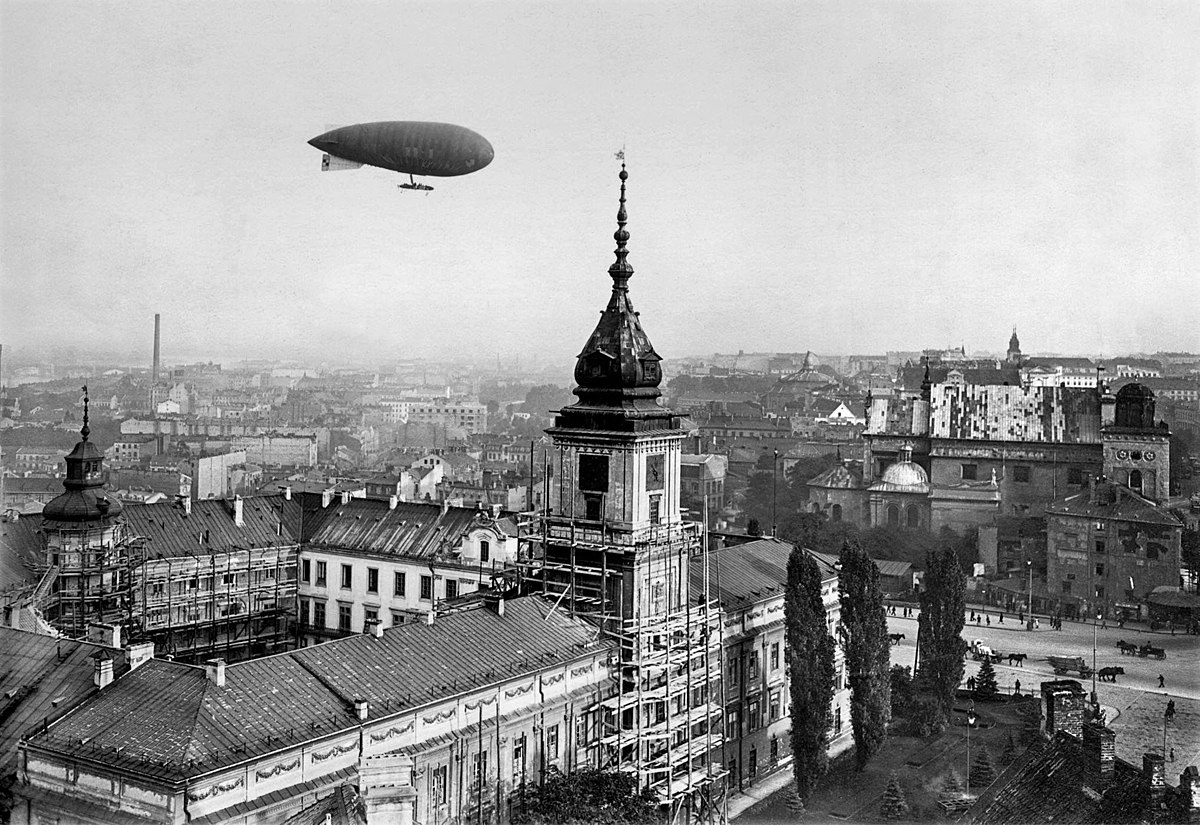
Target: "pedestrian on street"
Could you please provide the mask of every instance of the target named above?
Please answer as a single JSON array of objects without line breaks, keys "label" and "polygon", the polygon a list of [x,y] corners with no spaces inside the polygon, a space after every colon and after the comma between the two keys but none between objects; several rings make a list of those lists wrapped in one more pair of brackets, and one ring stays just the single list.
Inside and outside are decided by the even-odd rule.
[{"label": "pedestrian on street", "polygon": [[971,621],[976,621],[976,615],[975,611],[972,610],[970,616]]},{"label": "pedestrian on street", "polygon": [[1038,619],[1034,618],[1033,620],[1034,624],[1034,629],[1036,630],[1040,628],[1040,624]]},{"label": "pedestrian on street", "polygon": [[1004,613],[1000,611],[999,616],[999,623],[1004,623]]},{"label": "pedestrian on street", "polygon": [[1174,699],[1168,701],[1165,713],[1165,717],[1168,721],[1173,720],[1176,713]]},{"label": "pedestrian on street", "polygon": [[991,623],[990,618],[991,617],[985,614],[986,623],[990,628]]},{"label": "pedestrian on street", "polygon": [[1173,747],[1171,747],[1170,750],[1170,755],[1169,757],[1172,764],[1175,760],[1175,756]]},{"label": "pedestrian on street", "polygon": [[967,678],[966,684],[968,690],[974,692],[976,684],[976,680],[974,676],[972,676]]},{"label": "pedestrian on street", "polygon": [[1158,680],[1158,688],[1165,688],[1165,680],[1163,675],[1159,673]]},{"label": "pedestrian on street", "polygon": [[1020,613],[1019,611],[1019,624],[1024,624],[1024,615],[1022,610]]}]

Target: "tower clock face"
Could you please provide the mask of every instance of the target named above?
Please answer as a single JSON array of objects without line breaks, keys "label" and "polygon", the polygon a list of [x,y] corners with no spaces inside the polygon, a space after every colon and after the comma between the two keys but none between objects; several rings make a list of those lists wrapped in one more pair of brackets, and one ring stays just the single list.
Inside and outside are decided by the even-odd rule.
[{"label": "tower clock face", "polygon": [[661,489],[663,486],[664,462],[664,455],[660,454],[647,456],[647,489]]}]

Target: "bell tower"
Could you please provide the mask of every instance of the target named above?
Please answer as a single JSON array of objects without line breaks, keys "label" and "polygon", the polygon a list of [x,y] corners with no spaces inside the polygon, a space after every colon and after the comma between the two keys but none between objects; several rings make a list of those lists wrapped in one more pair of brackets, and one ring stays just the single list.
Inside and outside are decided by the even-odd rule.
[{"label": "bell tower", "polygon": [[720,756],[722,728],[719,608],[703,587],[690,588],[690,557],[701,552],[699,525],[681,520],[680,503],[682,445],[686,435],[678,415],[660,404],[661,361],[630,302],[626,194],[628,174],[623,163],[619,176],[620,192],[611,294],[596,326],[578,356],[574,372],[576,402],[558,412],[549,434],[553,443],[548,510],[541,515],[541,535],[533,537],[539,551],[542,592],[563,608],[598,625],[601,636],[619,643],[613,670],[618,682],[616,696],[600,712],[601,766],[631,771],[640,787],[654,792],[676,822],[724,809],[714,798],[723,795],[725,771]]}]

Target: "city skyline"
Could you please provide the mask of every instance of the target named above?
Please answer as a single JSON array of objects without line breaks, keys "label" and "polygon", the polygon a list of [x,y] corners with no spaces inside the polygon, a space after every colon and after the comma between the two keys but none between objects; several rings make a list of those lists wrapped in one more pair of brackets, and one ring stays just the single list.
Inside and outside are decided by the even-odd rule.
[{"label": "city skyline", "polygon": [[[749,13],[734,4],[559,7],[541,4],[361,6],[335,17],[310,4],[118,5],[6,3],[0,10],[3,29],[3,328],[13,350],[71,343],[84,350],[149,350],[152,314],[164,315],[164,352],[307,358],[330,352],[363,361],[472,352],[569,363],[607,294],[616,213],[616,151],[624,147],[629,165],[631,296],[665,358],[739,351],[877,352],[941,346],[998,353],[1015,325],[1026,351],[1092,355],[1200,348],[1192,317],[1200,238],[1196,42],[1200,15],[1192,5],[1000,4],[983,9],[938,4],[761,5]],[[398,177],[374,168],[323,176],[308,139],[330,125],[382,119],[445,120],[473,128],[493,142],[497,159],[477,175],[436,181],[432,195],[397,191]],[[736,305],[738,324],[718,323]]]}]

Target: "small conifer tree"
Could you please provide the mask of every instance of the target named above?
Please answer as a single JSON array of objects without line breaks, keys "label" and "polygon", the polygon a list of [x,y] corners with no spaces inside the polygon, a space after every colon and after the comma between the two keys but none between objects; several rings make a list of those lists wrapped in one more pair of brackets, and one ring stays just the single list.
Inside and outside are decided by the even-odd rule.
[{"label": "small conifer tree", "polygon": [[976,684],[974,692],[975,698],[982,701],[990,700],[996,697],[999,691],[994,667],[990,659],[985,659],[976,676]]},{"label": "small conifer tree", "polygon": [[1016,757],[1017,752],[1016,745],[1012,732],[1009,731],[1007,741],[1001,757],[1004,764],[1010,764]]},{"label": "small conifer tree", "polygon": [[881,809],[882,818],[887,821],[900,819],[908,813],[908,806],[903,789],[895,772],[892,772],[889,776],[888,784],[884,794]]},{"label": "small conifer tree", "polygon": [[937,798],[941,802],[952,802],[961,799],[964,794],[964,786],[962,778],[956,771],[951,770],[944,779]]},{"label": "small conifer tree", "polygon": [[969,776],[971,785],[977,792],[981,792],[995,780],[996,772],[989,752],[986,747],[981,747],[971,766]]}]

